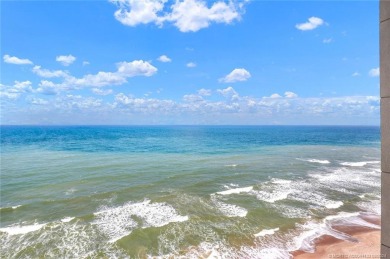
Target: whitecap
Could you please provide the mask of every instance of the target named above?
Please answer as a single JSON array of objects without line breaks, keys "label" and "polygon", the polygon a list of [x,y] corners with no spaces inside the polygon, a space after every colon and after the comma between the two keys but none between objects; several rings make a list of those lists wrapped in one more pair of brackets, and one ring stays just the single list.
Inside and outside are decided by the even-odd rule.
[{"label": "whitecap", "polygon": [[62,222],[66,223],[71,221],[76,217],[66,217],[62,219],[61,218],[61,222]]},{"label": "whitecap", "polygon": [[344,203],[341,201],[331,201],[325,204],[326,209],[327,208],[330,209],[335,209],[341,207]]},{"label": "whitecap", "polygon": [[267,191],[254,191],[255,194],[257,199],[260,200],[271,203],[273,203],[277,201],[286,199],[293,191],[294,190],[288,189],[283,189],[279,188],[281,189],[276,189],[269,192]]},{"label": "whitecap", "polygon": [[221,195],[225,195],[236,194],[249,192],[253,190],[253,186],[248,186],[250,187],[244,187],[240,188],[230,189],[225,191],[217,192],[217,194]]},{"label": "whitecap", "polygon": [[340,165],[354,167],[362,167],[368,164],[373,164],[380,163],[380,161],[362,161],[360,162],[341,162]]},{"label": "whitecap", "polygon": [[21,226],[22,225],[15,225],[3,228],[0,228],[0,230],[1,232],[5,232],[9,235],[15,235],[26,234],[30,232],[36,231],[44,227],[47,224],[43,223],[45,224],[37,224]]},{"label": "whitecap", "polygon": [[299,160],[308,162],[313,163],[326,164],[330,164],[330,161],[328,160],[310,159],[302,159],[296,158]]},{"label": "whitecap", "polygon": [[253,235],[256,237],[261,237],[267,235],[273,235],[277,230],[278,232],[279,228],[275,228],[273,229],[265,229],[256,234]]}]

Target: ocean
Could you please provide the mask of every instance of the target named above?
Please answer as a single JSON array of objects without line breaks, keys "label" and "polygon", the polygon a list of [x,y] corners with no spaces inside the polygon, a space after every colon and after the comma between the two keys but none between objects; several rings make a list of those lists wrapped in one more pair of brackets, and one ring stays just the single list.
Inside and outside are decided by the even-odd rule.
[{"label": "ocean", "polygon": [[0,258],[267,258],[290,258],[294,250],[313,252],[316,239],[326,235],[345,240],[353,240],[347,231],[340,231],[336,227],[368,229],[379,229],[378,219],[380,214],[380,127],[312,126],[1,126],[1,190]]}]

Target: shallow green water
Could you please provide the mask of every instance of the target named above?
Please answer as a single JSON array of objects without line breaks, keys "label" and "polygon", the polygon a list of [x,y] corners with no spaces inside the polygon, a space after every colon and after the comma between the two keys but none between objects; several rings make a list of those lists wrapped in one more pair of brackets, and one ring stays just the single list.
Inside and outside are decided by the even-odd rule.
[{"label": "shallow green water", "polygon": [[194,258],[208,255],[225,258],[289,258],[289,252],[299,249],[309,251],[313,248],[311,241],[321,235],[328,234],[344,239],[349,238],[333,231],[332,225],[342,224],[353,227],[378,228],[373,222],[380,213],[380,157],[379,128],[375,127],[9,127],[1,127],[1,224],[0,228],[1,256],[5,258],[81,258],[120,257],[143,258],[152,256]]}]

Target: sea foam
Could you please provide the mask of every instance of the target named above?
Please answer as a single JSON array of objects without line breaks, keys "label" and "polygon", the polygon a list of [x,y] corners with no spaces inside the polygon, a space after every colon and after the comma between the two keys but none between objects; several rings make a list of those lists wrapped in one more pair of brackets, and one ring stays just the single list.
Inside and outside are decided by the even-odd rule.
[{"label": "sea foam", "polygon": [[240,188],[230,189],[225,191],[217,192],[217,194],[222,195],[227,195],[234,194],[245,193],[249,192],[253,190],[253,186],[248,186],[250,187],[244,187]]},{"label": "sea foam", "polygon": [[279,228],[276,228],[272,229],[265,229],[256,234],[253,235],[256,237],[262,237],[266,235],[271,235],[275,233],[275,232],[279,230]]},{"label": "sea foam", "polygon": [[211,200],[217,208],[221,213],[228,217],[244,217],[247,215],[248,211],[244,208],[240,207],[236,205],[226,203],[221,201],[213,194],[211,196]]},{"label": "sea foam", "polygon": [[330,164],[330,161],[328,160],[310,159],[304,159],[296,158],[299,160],[308,162],[313,163],[326,164]]},{"label": "sea foam", "polygon": [[373,164],[380,163],[380,161],[362,161],[360,162],[341,162],[340,165],[354,167],[362,167],[368,164]]},{"label": "sea foam", "polygon": [[[181,222],[189,220],[188,216],[180,216],[173,207],[165,203],[153,203],[149,200],[137,203],[127,203],[122,206],[111,208],[104,208],[94,214],[96,218],[93,224],[97,225],[99,229],[109,237],[111,242],[114,242],[121,238],[130,234],[133,230],[137,228],[160,227],[168,224],[172,222]],[[142,221],[141,222],[135,221],[134,216]]]},{"label": "sea foam", "polygon": [[21,226],[22,225],[15,225],[3,228],[0,228],[1,233],[2,232],[6,232],[9,235],[16,235],[27,234],[27,233],[36,231],[44,227],[47,224],[43,223],[45,224],[37,224]]}]

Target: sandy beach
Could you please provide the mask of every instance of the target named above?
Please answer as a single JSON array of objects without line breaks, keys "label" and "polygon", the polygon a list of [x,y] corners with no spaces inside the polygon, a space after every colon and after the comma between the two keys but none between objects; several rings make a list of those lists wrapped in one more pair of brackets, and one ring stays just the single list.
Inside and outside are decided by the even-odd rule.
[{"label": "sandy beach", "polygon": [[351,242],[340,240],[334,238],[326,237],[319,241],[319,243],[317,244],[315,253],[298,253],[293,257],[296,259],[311,259],[334,258],[390,258],[390,255],[384,256],[380,255],[380,230],[373,230],[366,232],[359,232],[352,235],[354,237],[359,241],[357,242]]}]

